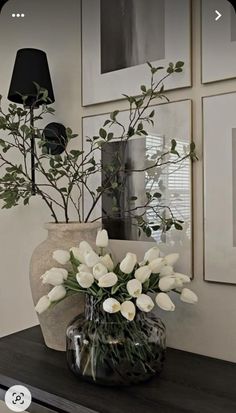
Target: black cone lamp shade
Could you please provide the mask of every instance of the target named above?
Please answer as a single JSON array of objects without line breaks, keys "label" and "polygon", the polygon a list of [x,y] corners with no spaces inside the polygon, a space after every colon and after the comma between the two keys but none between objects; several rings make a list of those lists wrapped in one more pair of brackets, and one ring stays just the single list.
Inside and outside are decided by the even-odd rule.
[{"label": "black cone lamp shade", "polygon": [[[30,108],[30,125],[33,131],[34,123],[34,109],[38,108],[41,105],[47,103],[52,103],[55,101],[46,53],[41,50],[29,48],[19,49],[17,53],[14,67],[9,91],[8,95],[8,99],[13,102],[19,104],[24,104],[24,106]],[[32,195],[36,195],[35,172],[35,137],[33,132],[30,139],[31,143],[31,173]],[[49,101],[39,101],[37,97],[37,88],[35,84],[36,82],[40,88],[47,89]],[[28,96],[25,101],[21,95]]]},{"label": "black cone lamp shade", "polygon": [[[24,104],[28,107],[34,106],[35,108],[46,102],[39,102],[35,105],[37,90],[34,82],[38,84],[41,87],[48,90],[49,103],[53,103],[55,101],[46,53],[41,50],[29,48],[26,48],[18,50],[13,71],[8,97],[10,101],[20,104]],[[23,102],[21,95],[29,96],[27,100]]]}]

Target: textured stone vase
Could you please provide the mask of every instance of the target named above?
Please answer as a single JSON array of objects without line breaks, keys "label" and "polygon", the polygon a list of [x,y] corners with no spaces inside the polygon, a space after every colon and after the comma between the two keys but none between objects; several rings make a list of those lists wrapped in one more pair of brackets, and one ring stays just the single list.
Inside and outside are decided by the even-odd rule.
[{"label": "textured stone vase", "polygon": [[[95,243],[97,231],[101,226],[100,222],[83,224],[77,223],[61,223],[57,224],[51,223],[46,224],[44,228],[48,230],[48,238],[37,247],[33,253],[30,265],[30,283],[34,305],[38,302],[39,298],[48,293],[54,287],[47,285],[43,285],[40,277],[49,269],[53,267],[62,267],[52,257],[53,251],[59,249],[68,249],[75,246],[78,246],[80,242],[84,240],[90,243],[92,247],[95,247]],[[84,308],[84,300],[81,295],[77,294],[67,298],[51,308],[44,313],[38,316],[45,343],[50,348],[60,351],[66,351],[66,330],[69,323],[74,317],[83,312]]]}]

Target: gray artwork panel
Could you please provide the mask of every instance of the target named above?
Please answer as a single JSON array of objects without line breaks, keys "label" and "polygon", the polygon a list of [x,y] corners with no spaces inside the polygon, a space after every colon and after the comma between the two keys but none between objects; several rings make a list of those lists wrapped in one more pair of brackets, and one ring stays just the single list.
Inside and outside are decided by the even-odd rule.
[{"label": "gray artwork panel", "polygon": [[236,129],[232,129],[232,175],[233,193],[233,238],[233,247],[236,247]]},{"label": "gray artwork panel", "polygon": [[236,14],[234,9],[232,5],[231,12],[231,41],[236,41]]},{"label": "gray artwork panel", "polygon": [[146,63],[148,61],[155,61],[165,58],[165,0],[101,0],[101,69],[101,73],[106,73],[138,65]]}]

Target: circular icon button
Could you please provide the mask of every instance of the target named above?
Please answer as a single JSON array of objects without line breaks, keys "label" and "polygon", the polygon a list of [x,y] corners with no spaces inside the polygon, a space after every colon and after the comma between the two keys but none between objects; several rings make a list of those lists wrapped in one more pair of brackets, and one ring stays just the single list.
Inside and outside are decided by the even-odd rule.
[{"label": "circular icon button", "polygon": [[23,412],[30,406],[32,401],[32,397],[30,391],[25,387],[20,385],[16,385],[11,387],[7,390],[7,391],[5,395],[5,402],[7,406],[11,411],[16,412]]}]

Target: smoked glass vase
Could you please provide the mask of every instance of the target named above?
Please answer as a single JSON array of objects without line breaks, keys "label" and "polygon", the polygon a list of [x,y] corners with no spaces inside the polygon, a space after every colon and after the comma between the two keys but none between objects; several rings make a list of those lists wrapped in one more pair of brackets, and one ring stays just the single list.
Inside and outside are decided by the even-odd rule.
[{"label": "smoked glass vase", "polygon": [[67,361],[70,369],[78,376],[87,381],[103,385],[129,385],[145,381],[149,379],[153,376],[160,373],[162,369],[165,357],[166,339],[165,327],[160,319],[146,314],[142,312],[137,313],[134,321],[126,321],[121,314],[108,314],[103,311],[101,307],[101,303],[96,305],[93,299],[87,297],[85,307],[85,313],[80,315],[73,320],[67,329]]}]

